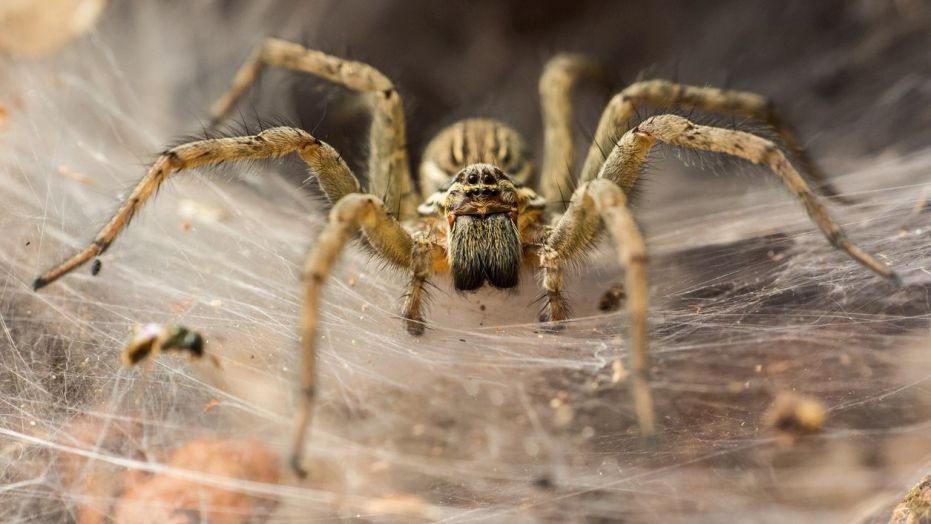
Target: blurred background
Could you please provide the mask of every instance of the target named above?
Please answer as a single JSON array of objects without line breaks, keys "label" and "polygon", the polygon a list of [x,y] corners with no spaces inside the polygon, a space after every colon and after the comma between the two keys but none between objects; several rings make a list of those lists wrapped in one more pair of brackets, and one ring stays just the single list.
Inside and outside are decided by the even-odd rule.
[{"label": "blurred background", "polygon": [[[146,2],[61,0],[44,4],[8,0],[0,6],[0,222],[4,276],[0,293],[0,520],[7,522],[161,522],[165,521],[278,522],[310,520],[488,522],[886,522],[905,493],[930,471],[931,443],[927,205],[931,177],[931,4],[922,0],[649,2],[333,1]],[[756,91],[771,97],[839,188],[858,203],[831,208],[853,238],[900,270],[907,286],[897,291],[831,249],[774,176],[740,163],[658,149],[635,207],[652,255],[653,375],[662,435],[651,448],[640,443],[624,376],[610,366],[616,355],[626,356],[624,310],[604,315],[595,306],[607,284],[623,278],[608,244],[570,282],[577,319],[555,336],[534,324],[538,291],[530,274],[516,294],[457,295],[439,278],[428,316],[433,326],[421,340],[408,337],[396,317],[403,275],[388,275],[360,249],[348,249],[324,299],[320,415],[308,443],[310,479],[300,482],[283,466],[293,414],[301,263],[327,211],[303,165],[292,159],[177,176],[112,247],[97,278],[82,270],[36,295],[28,286],[34,276],[88,241],[164,145],[201,132],[210,107],[249,52],[268,35],[374,65],[396,82],[405,103],[413,163],[432,135],[458,118],[490,115],[516,127],[542,160],[537,81],[545,60],[560,51],[585,52],[605,64],[611,86],[582,85],[577,96],[578,141],[583,149],[610,94],[639,78],[663,78]],[[367,110],[357,96],[305,75],[270,69],[241,105],[233,126],[256,129],[260,120],[298,124],[335,146],[364,178]],[[221,367],[165,356],[144,370],[122,368],[118,356],[134,324],[183,323],[203,332]],[[804,436],[792,420],[800,399],[812,399],[826,417]],[[768,133],[759,123],[694,115],[697,120]]]}]

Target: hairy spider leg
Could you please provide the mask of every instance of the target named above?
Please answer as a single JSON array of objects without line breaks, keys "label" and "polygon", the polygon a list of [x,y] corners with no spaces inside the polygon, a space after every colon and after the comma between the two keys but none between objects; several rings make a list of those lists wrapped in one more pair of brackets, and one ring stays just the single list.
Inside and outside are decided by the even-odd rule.
[{"label": "hairy spider leg", "polygon": [[628,208],[625,193],[609,179],[597,179],[581,185],[574,193],[568,208],[548,235],[540,252],[540,265],[544,273],[543,283],[549,300],[547,307],[551,319],[558,320],[565,308],[562,296],[560,269],[584,252],[603,223],[617,246],[619,264],[625,271],[625,285],[628,295],[627,301],[629,344],[633,376],[632,387],[636,414],[641,434],[647,438],[655,433],[655,418],[649,378],[648,343],[648,305],[649,295],[646,248],[640,231]]},{"label": "hairy spider leg", "polygon": [[559,320],[565,308],[561,295],[560,269],[584,252],[594,239],[601,220],[617,244],[621,266],[626,270],[625,284],[630,327],[631,352],[633,357],[635,407],[641,432],[646,437],[655,432],[652,397],[649,387],[648,340],[648,291],[645,247],[637,225],[627,209],[625,193],[636,184],[644,159],[657,141],[679,146],[727,154],[768,166],[805,207],[809,215],[833,246],[844,251],[853,259],[896,284],[901,283],[898,275],[887,266],[849,240],[842,229],[832,218],[782,152],[770,141],[746,132],[698,125],[674,114],[652,117],[626,133],[614,147],[601,167],[597,178],[582,185],[574,194],[569,207],[550,232],[540,252],[540,265],[544,273],[543,281],[549,300],[549,318]]},{"label": "hairy spider leg", "polygon": [[[685,85],[663,80],[648,80],[632,84],[613,97],[604,109],[582,169],[580,179],[581,184],[597,177],[605,160],[605,151],[622,133],[627,131],[639,105],[646,104],[663,108],[683,106],[713,112],[755,118],[763,121],[772,126],[792,155],[798,159],[807,175],[824,194],[841,203],[852,203],[851,199],[843,196],[833,187],[825,174],[807,152],[793,131],[778,114],[773,103],[764,96],[749,92]],[[630,188],[623,188],[628,194]]]},{"label": "hairy spider leg", "polygon": [[229,161],[254,160],[280,157],[296,151],[319,178],[321,186],[329,199],[334,201],[349,193],[359,191],[359,182],[333,148],[300,129],[288,127],[275,127],[251,136],[232,137],[195,141],[174,147],[161,154],[155,161],[114,215],[98,233],[90,245],[36,278],[33,284],[35,290],[40,289],[103,253],[165,180],[174,172]]},{"label": "hairy spider leg", "polygon": [[256,80],[265,66],[274,66],[315,75],[366,95],[373,112],[369,136],[368,180],[370,193],[384,197],[386,208],[400,219],[414,218],[420,198],[413,185],[406,142],[405,116],[401,97],[391,80],[370,65],[337,57],[306,48],[299,44],[269,37],[250,55],[234,76],[231,88],[216,101],[211,110],[214,123],[226,116]]},{"label": "hairy spider leg", "polygon": [[304,293],[302,313],[302,360],[300,368],[300,391],[294,436],[292,443],[291,465],[297,475],[306,476],[302,461],[305,437],[313,417],[316,381],[316,346],[320,296],[322,288],[346,243],[360,228],[372,245],[380,246],[379,251],[390,251],[397,255],[396,264],[410,268],[413,242],[410,236],[393,217],[389,215],[383,202],[373,195],[361,194],[350,194],[338,201],[331,210],[327,224],[307,256],[303,275]]},{"label": "hairy spider leg", "polygon": [[645,121],[627,133],[615,147],[619,155],[612,152],[599,174],[599,178],[609,178],[625,190],[636,182],[642,160],[656,141],[688,148],[727,154],[769,167],[802,204],[811,218],[831,244],[880,276],[898,285],[901,281],[897,274],[888,266],[849,240],[844,232],[783,153],[773,142],[750,133],[716,127],[697,125],[682,117],[673,115],[658,115]]},{"label": "hairy spider leg", "polygon": [[605,76],[602,67],[587,56],[563,53],[555,56],[546,63],[538,84],[544,128],[543,133],[544,139],[543,160],[541,168],[539,186],[540,192],[553,210],[562,211],[567,207],[564,201],[571,193],[575,185],[573,174],[576,158],[576,152],[574,138],[575,111],[571,100],[572,89],[579,80],[587,79],[604,80]]}]

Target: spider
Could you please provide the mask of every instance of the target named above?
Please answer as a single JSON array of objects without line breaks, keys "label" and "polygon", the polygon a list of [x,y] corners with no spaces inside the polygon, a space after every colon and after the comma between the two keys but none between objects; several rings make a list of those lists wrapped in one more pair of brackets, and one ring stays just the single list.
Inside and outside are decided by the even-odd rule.
[{"label": "spider", "polygon": [[727,154],[767,166],[797,198],[832,245],[883,277],[898,283],[898,276],[887,266],[850,241],[784,154],[772,141],[742,131],[699,125],[672,113],[651,117],[631,127],[637,106],[682,107],[759,119],[772,126],[788,149],[829,196],[836,196],[766,97],[754,93],[685,85],[662,80],[638,81],[614,96],[604,109],[569,203],[563,210],[561,191],[576,184],[566,166],[574,166],[572,90],[577,81],[599,77],[600,66],[582,55],[559,54],[547,62],[539,82],[544,126],[544,153],[538,191],[531,187],[535,175],[523,137],[511,127],[492,119],[466,119],[444,129],[427,144],[419,170],[419,192],[410,173],[402,99],[391,80],[371,66],[322,53],[281,39],[266,39],[237,71],[230,88],[210,110],[215,123],[225,118],[267,65],[313,74],[365,95],[371,109],[367,192],[336,150],[300,128],[276,126],[254,135],[193,141],[164,151],[89,246],[34,280],[36,291],[94,258],[93,274],[100,270],[97,260],[163,182],[176,171],[227,161],[265,159],[296,153],[306,162],[332,206],[327,223],[307,256],[303,276],[301,390],[291,451],[291,467],[300,476],[305,436],[312,419],[316,386],[316,344],[320,292],[347,241],[360,231],[365,242],[383,260],[406,271],[410,277],[401,313],[409,334],[424,333],[424,285],[432,275],[449,273],[458,291],[471,291],[481,287],[514,288],[523,265],[537,270],[546,298],[541,321],[562,321],[568,318],[562,275],[565,268],[585,255],[605,229],[616,244],[619,264],[624,268],[634,407],[641,435],[650,436],[656,431],[648,373],[648,293],[647,256],[642,235],[627,206],[627,195],[635,188],[644,158],[656,143]]}]

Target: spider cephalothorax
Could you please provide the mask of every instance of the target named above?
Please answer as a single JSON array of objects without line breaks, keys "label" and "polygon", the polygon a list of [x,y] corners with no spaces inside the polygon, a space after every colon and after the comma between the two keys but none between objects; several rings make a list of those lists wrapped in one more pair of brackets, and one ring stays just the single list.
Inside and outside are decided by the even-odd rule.
[{"label": "spider cephalothorax", "polygon": [[561,273],[588,252],[603,229],[614,240],[620,265],[625,269],[625,292],[629,326],[626,344],[632,358],[634,407],[641,432],[647,436],[656,430],[648,376],[648,288],[646,248],[638,227],[626,206],[626,194],[636,186],[644,159],[656,143],[731,155],[768,167],[798,199],[832,245],[893,283],[899,279],[890,268],[850,241],[776,144],[748,132],[698,125],[676,115],[659,115],[629,127],[639,105],[688,108],[761,119],[773,127],[789,150],[808,168],[810,177],[827,189],[825,180],[765,97],[751,93],[685,85],[659,80],[634,83],[612,98],[605,109],[578,177],[571,177],[575,159],[571,89],[577,79],[598,76],[599,68],[582,55],[559,55],[548,62],[539,83],[543,112],[545,149],[537,194],[530,186],[533,170],[520,134],[502,123],[490,119],[464,120],[446,128],[426,147],[420,168],[419,193],[410,172],[402,99],[390,80],[371,66],[338,58],[285,41],[269,38],[237,72],[232,87],[211,110],[217,120],[228,113],[266,66],[273,65],[315,74],[365,94],[373,111],[368,164],[370,185],[366,192],[335,149],[301,129],[278,126],[253,136],[210,139],[180,145],[164,152],[89,246],[33,281],[37,290],[101,254],[171,172],[225,161],[270,158],[296,152],[308,165],[333,207],[329,221],[306,258],[303,283],[301,393],[291,463],[300,474],[300,458],[315,399],[317,322],[321,289],[347,241],[359,230],[380,259],[406,271],[410,278],[401,314],[411,335],[424,333],[423,286],[432,275],[450,272],[457,290],[473,290],[486,283],[499,289],[516,286],[521,264],[538,272],[545,293],[544,320],[561,321],[568,317]]}]

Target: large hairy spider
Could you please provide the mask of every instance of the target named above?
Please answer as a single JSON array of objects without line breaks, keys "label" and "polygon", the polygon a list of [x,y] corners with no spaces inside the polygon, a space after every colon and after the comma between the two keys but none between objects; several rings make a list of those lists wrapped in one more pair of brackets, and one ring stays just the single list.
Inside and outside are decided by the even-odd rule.
[{"label": "large hairy spider", "polygon": [[596,76],[599,67],[580,55],[560,55],[547,62],[539,83],[544,123],[545,150],[538,192],[529,186],[535,179],[523,139],[514,129],[491,119],[464,120],[447,127],[427,145],[420,168],[419,193],[411,175],[406,146],[404,113],[400,95],[387,77],[369,65],[332,56],[282,40],[267,39],[236,73],[232,87],[211,109],[215,121],[224,117],[255,81],[264,66],[277,66],[313,74],[365,94],[372,108],[367,192],[333,148],[300,128],[282,127],[269,128],[256,135],[202,140],[174,147],[161,154],[113,217],[86,248],[34,280],[37,290],[103,253],[169,175],[180,170],[232,160],[263,159],[297,153],[310,168],[333,207],[327,224],[306,258],[303,285],[301,392],[292,451],[292,467],[300,474],[304,438],[312,417],[316,378],[316,340],[320,291],[345,244],[358,231],[380,258],[409,272],[410,280],[401,314],[411,335],[424,332],[423,287],[430,275],[450,272],[456,289],[466,291],[482,287],[513,288],[523,264],[538,270],[547,300],[542,321],[560,321],[568,318],[562,279],[563,269],[590,249],[601,230],[606,229],[617,246],[619,263],[624,268],[635,409],[642,435],[652,435],[655,423],[648,377],[648,293],[647,260],[643,238],[627,207],[626,195],[635,187],[645,157],[656,142],[731,155],[768,166],[801,203],[831,244],[886,279],[899,280],[892,270],[850,241],[776,144],[747,132],[697,125],[677,115],[654,116],[629,128],[637,106],[684,107],[761,119],[774,127],[789,150],[805,165],[815,182],[825,183],[791,131],[779,119],[767,99],[754,93],[684,85],[660,80],[634,83],[612,98],[603,113],[570,202],[563,212],[561,190],[576,185],[567,167],[574,164],[572,88],[578,79]]}]

